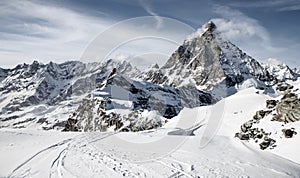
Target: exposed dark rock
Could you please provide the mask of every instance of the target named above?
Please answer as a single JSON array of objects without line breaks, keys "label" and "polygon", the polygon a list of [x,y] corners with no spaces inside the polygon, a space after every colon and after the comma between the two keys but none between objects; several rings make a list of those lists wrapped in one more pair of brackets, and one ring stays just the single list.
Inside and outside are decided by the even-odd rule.
[{"label": "exposed dark rock", "polygon": [[264,141],[259,144],[260,148],[260,149],[264,150],[269,147],[275,144],[277,142],[275,140],[267,137],[265,137]]},{"label": "exposed dark rock", "polygon": [[266,116],[272,112],[273,111],[267,110],[268,111],[260,110],[258,111],[257,111],[255,115],[254,114],[253,119],[258,120],[262,119]]},{"label": "exposed dark rock", "polygon": [[12,124],[14,127],[19,128],[15,126],[22,124],[33,121],[37,118],[28,118],[22,121],[16,122]]},{"label": "exposed dark rock", "polygon": [[294,88],[293,87],[293,86],[287,83],[280,83],[278,84],[276,89],[280,91],[286,91]]},{"label": "exposed dark rock", "polygon": [[266,107],[269,109],[271,109],[275,108],[278,102],[279,101],[273,100],[267,100],[266,103]]},{"label": "exposed dark rock", "polygon": [[290,92],[290,93],[285,94],[282,98],[281,100],[293,102],[291,101],[294,101],[298,99],[298,95],[294,93]]},{"label": "exposed dark rock", "polygon": [[131,131],[133,132],[145,130],[157,128],[162,126],[162,121],[158,118],[150,118],[142,116],[142,112],[145,110],[139,110],[133,111],[127,115],[121,115],[117,113],[111,112],[107,113],[105,110],[106,106],[106,102],[102,99],[94,98],[96,99],[84,99],[80,105],[74,113],[70,117],[67,122],[63,131],[101,131],[101,132],[105,131],[109,128],[113,128],[116,131]]},{"label": "exposed dark rock", "polygon": [[49,121],[48,123],[47,118],[40,118],[37,122],[37,123],[42,124],[44,123],[49,124]]},{"label": "exposed dark rock", "polygon": [[61,131],[78,131],[79,130],[77,126],[77,124],[78,120],[76,119],[69,118],[67,121],[66,125],[65,123],[65,128]]},{"label": "exposed dark rock", "polygon": [[210,31],[212,31],[216,29],[216,25],[211,21],[207,23],[205,27],[206,28]]},{"label": "exposed dark rock", "polygon": [[254,119],[248,121],[242,125],[241,124],[241,128],[240,132],[235,134],[235,137],[239,138],[241,140],[255,140],[256,144],[260,139],[264,138],[264,140],[261,144],[260,142],[260,147],[261,149],[265,149],[269,147],[270,146],[274,145],[275,142],[276,141],[270,138],[269,140],[268,135],[269,137],[270,133],[266,133],[263,129],[255,128],[253,128],[255,123],[256,124],[259,123],[259,120],[263,119],[266,115],[272,112],[273,111],[267,111],[261,110],[256,112],[256,115],[253,116]]},{"label": "exposed dark rock", "polygon": [[300,120],[300,99],[298,99],[298,95],[290,92],[284,95],[281,100],[277,105],[276,107],[277,115],[276,114],[273,118],[274,121],[285,122],[285,123],[294,122]]},{"label": "exposed dark rock", "polygon": [[[279,89],[283,91],[288,90],[281,99],[280,101],[274,100],[266,100],[266,107],[273,110],[261,110],[257,111],[252,120],[248,121],[241,126],[241,131],[234,136],[242,140],[251,140],[251,139],[255,140],[255,143],[258,143],[260,139],[264,138],[262,142],[259,145],[262,150],[266,149],[270,147],[270,149],[274,149],[276,147],[275,143],[277,142],[269,136],[273,133],[267,133],[262,129],[256,128],[252,128],[257,124],[265,117],[269,114],[272,113],[273,116],[272,121],[276,121],[288,123],[289,122],[294,122],[300,120],[300,101],[297,94],[291,92],[290,90],[292,87],[287,84],[281,84]],[[296,133],[293,128],[289,129],[283,129],[282,131],[285,138],[292,138]],[[283,123],[282,127],[285,125]]]},{"label": "exposed dark rock", "polygon": [[236,133],[235,136],[236,137],[240,139],[241,140],[249,140],[250,138],[249,134],[241,133]]},{"label": "exposed dark rock", "polygon": [[292,138],[294,134],[295,136],[297,134],[297,132],[293,130],[295,129],[283,129],[282,131],[286,139],[287,138]]},{"label": "exposed dark rock", "polygon": [[252,126],[253,122],[254,121],[250,120],[249,121],[245,123],[241,126],[241,131],[243,132],[247,132]]}]

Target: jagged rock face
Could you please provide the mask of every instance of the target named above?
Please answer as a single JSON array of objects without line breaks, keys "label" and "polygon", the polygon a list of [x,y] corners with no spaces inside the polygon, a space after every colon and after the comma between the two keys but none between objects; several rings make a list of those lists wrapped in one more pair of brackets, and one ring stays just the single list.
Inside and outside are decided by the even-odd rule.
[{"label": "jagged rock face", "polygon": [[279,83],[276,88],[278,90],[282,92],[287,92],[294,88],[293,86],[287,83],[286,83],[282,82],[284,83]]},{"label": "jagged rock face", "polygon": [[[117,62],[110,60],[102,63],[85,64],[80,62],[69,62],[58,64],[51,62],[48,64],[41,64],[37,62],[19,65],[15,68],[7,71],[7,75],[0,85],[0,101],[6,104],[1,105],[1,126],[12,124],[18,120],[27,120],[26,115],[26,111],[35,108],[39,108],[35,111],[38,118],[30,118],[42,124],[48,123],[46,127],[52,127],[49,122],[41,122],[48,119],[45,113],[55,111],[56,106],[61,107],[64,117],[68,117],[64,110],[77,107],[80,98],[97,89],[105,91],[109,93],[113,103],[105,109],[111,109],[118,104],[113,101],[115,94],[128,94],[124,101],[132,102],[132,107],[126,109],[157,111],[159,115],[169,118],[176,117],[183,107],[196,107],[211,104],[215,102],[211,95],[205,92],[200,91],[194,87],[184,87],[174,88],[167,86],[161,86],[153,83],[136,81],[129,79],[141,73],[137,69],[133,67],[127,62]],[[73,117],[67,123],[66,130],[77,130],[85,127],[74,127],[71,125],[78,124]],[[102,130],[99,128],[87,128],[87,130]],[[51,111],[46,111],[45,108],[52,108]],[[58,124],[63,124],[61,119]],[[154,69],[159,68],[154,65]],[[71,103],[66,105],[65,103]]]},{"label": "jagged rock face", "polygon": [[254,114],[253,119],[258,120],[262,119],[266,116],[272,112],[273,111],[267,110],[268,111],[260,110],[258,111],[257,111],[255,115]]},{"label": "jagged rock face", "polygon": [[[39,104],[55,105],[65,100],[69,97],[83,95],[95,89],[97,81],[101,79],[108,71],[117,66],[118,71],[130,75],[136,73],[134,68],[128,62],[118,63],[110,60],[105,63],[94,63],[86,64],[79,62],[72,61],[59,64],[51,62],[48,64],[41,64],[35,61],[31,64],[23,64],[4,72],[5,79],[1,80],[0,91],[0,100],[2,101],[8,99],[13,96],[2,109],[0,112],[5,113],[11,113],[15,111],[22,110],[23,107]],[[4,73],[1,69],[0,73]]]},{"label": "jagged rock face", "polygon": [[292,129],[283,129],[282,131],[286,139],[287,138],[292,138],[294,134],[295,135],[298,134],[296,133],[298,132],[294,131],[294,128],[290,128]]},{"label": "jagged rock face", "polygon": [[223,81],[225,81],[228,86],[232,86],[245,80],[252,77],[262,81],[267,81],[272,80],[272,76],[254,59],[246,54],[230,42],[223,39],[216,26],[213,22],[209,22],[206,26],[204,33],[200,35],[196,35],[194,38],[186,40],[172,55],[165,65],[158,70],[146,73],[145,79],[156,83],[165,84],[176,87],[191,84],[189,83],[194,83],[198,86],[205,86],[209,89],[212,85],[212,87]]},{"label": "jagged rock face", "polygon": [[[265,82],[272,84],[284,79],[291,75],[284,75],[283,78],[279,78],[280,70],[284,70],[288,74],[292,74],[288,68],[277,68],[275,70],[261,66],[258,62],[246,54],[237,47],[228,41],[223,39],[217,28],[213,22],[206,24],[206,30],[200,35],[196,35],[191,39],[187,39],[172,55],[165,65],[160,68],[157,64],[145,72],[140,72],[126,61],[122,62],[118,62],[111,60],[101,63],[86,64],[72,61],[59,64],[51,62],[48,64],[41,64],[37,62],[19,65],[13,69],[0,69],[0,113],[1,119],[0,127],[5,125],[6,121],[11,121],[23,116],[33,111],[42,116],[35,119],[42,122],[40,119],[46,119],[42,114],[52,117],[45,114],[50,107],[54,113],[56,106],[60,105],[63,113],[71,107],[74,108],[78,106],[78,101],[97,88],[102,92],[106,92],[108,96],[100,96],[110,98],[112,103],[104,108],[108,110],[120,104],[113,100],[121,99],[115,95],[114,90],[118,93],[124,93],[129,97],[122,100],[132,102],[132,108],[125,108],[137,112],[140,110],[146,110],[157,111],[159,115],[167,118],[171,118],[177,115],[183,107],[187,107],[192,108],[215,103],[217,99],[227,96],[233,92],[227,93],[228,86],[232,86],[248,79],[256,82],[258,87]],[[102,130],[98,128],[79,127],[75,127],[80,119],[72,117],[67,123],[66,130],[76,130],[80,129],[95,130]],[[118,115],[105,117],[117,124],[116,128],[120,128]],[[92,118],[97,116],[89,116],[87,112],[82,115],[87,115],[86,120],[93,120]],[[199,87],[208,90],[213,89],[207,92],[200,91]],[[264,117],[262,113],[258,113],[256,118]],[[27,117],[23,120],[34,120],[35,118]],[[90,107],[96,106],[97,104],[92,105],[84,104]],[[278,86],[285,91],[285,86]],[[278,109],[283,113],[288,111]],[[146,80],[148,82],[140,81],[140,79]],[[102,114],[95,111],[94,114]],[[139,79],[136,81],[129,78]],[[116,117],[114,120],[110,117]],[[244,130],[248,130],[245,126]]]},{"label": "jagged rock face", "polygon": [[267,81],[272,80],[272,76],[267,72],[264,69],[260,64],[259,62],[258,62],[250,56],[249,56],[229,41],[223,40],[221,36],[216,36],[216,39],[222,51],[222,53],[220,57],[220,62],[226,76],[226,81],[229,86],[232,86],[245,80],[245,79],[252,78],[252,77],[261,81]]},{"label": "jagged rock face", "polygon": [[242,125],[241,126],[240,132],[236,133],[235,136],[241,140],[255,140],[255,142],[262,140],[259,144],[261,150],[262,149],[263,150],[269,147],[273,147],[272,148],[276,147],[275,143],[277,142],[273,139],[269,137],[271,133],[268,133],[263,129],[256,127],[255,128],[255,124],[258,124],[260,121],[262,119],[272,112],[273,111],[267,110],[269,111],[259,110],[261,111],[257,111],[253,118]]},{"label": "jagged rock face", "polygon": [[271,109],[275,108],[278,102],[279,101],[273,100],[267,100],[266,103],[266,107],[269,109]]},{"label": "jagged rock face", "polygon": [[4,69],[0,68],[0,82],[5,79],[8,75],[9,69]]},{"label": "jagged rock face", "polygon": [[282,63],[283,64],[274,64],[262,63],[262,65],[264,68],[268,73],[273,75],[274,79],[280,82],[284,81],[288,79],[293,80],[295,80],[298,76],[297,72],[290,69],[287,65]]},{"label": "jagged rock face", "polygon": [[77,109],[69,118],[65,127],[63,131],[86,131],[84,132],[91,131],[106,131],[108,127],[110,127],[115,126],[115,130],[118,130],[124,124],[121,122],[121,118],[122,119],[120,115],[115,113],[111,113],[107,114],[104,110],[105,106],[105,102],[104,100],[96,99],[84,98],[81,103]]},{"label": "jagged rock face", "polygon": [[[111,72],[104,75],[97,85],[99,86],[97,90],[93,92],[94,99],[84,99],[75,112],[69,118],[65,127],[64,131],[105,131],[108,129],[112,129],[122,131],[138,131],[156,128],[162,126],[162,122],[158,117],[171,118],[177,115],[183,107],[194,107],[211,104],[215,102],[210,94],[197,90],[196,88],[186,87],[173,88],[168,86],[161,86],[153,83],[136,81],[129,78],[121,74],[114,68]],[[121,115],[114,112],[119,109],[133,110],[127,115]],[[120,105],[120,101],[132,102],[131,106],[126,108],[125,105]],[[145,112],[156,112],[150,118],[142,114]],[[129,124],[124,124],[129,122]]]},{"label": "jagged rock face", "polygon": [[128,114],[118,114],[114,112],[109,112],[105,111],[105,106],[108,102],[104,100],[99,98],[85,98],[77,109],[71,114],[63,131],[86,131],[84,132],[93,131],[107,131],[108,129],[116,131],[130,131],[134,132],[152,129],[162,126],[162,120],[155,114],[148,114],[148,116],[144,116],[141,114],[145,111],[141,110],[132,111]]},{"label": "jagged rock face", "polygon": [[145,72],[143,79],[156,83],[169,85],[174,87],[192,85],[196,84],[196,85],[208,90],[212,88],[220,83],[224,83],[228,86],[233,86],[246,80],[252,78],[268,85],[273,85],[278,82],[297,78],[296,74],[286,65],[273,65],[261,64],[250,56],[245,53],[229,41],[224,39],[216,26],[213,22],[209,22],[202,34],[193,35],[193,37],[186,40],[184,42],[171,56],[165,65],[158,69]]},{"label": "jagged rock face", "polygon": [[271,138],[265,137],[264,141],[263,142],[259,144],[260,148],[260,149],[264,150],[269,147],[274,145],[275,146],[274,144],[277,142],[275,140]]},{"label": "jagged rock face", "polygon": [[196,85],[203,85],[207,83],[214,83],[220,80],[225,77],[224,73],[221,67],[219,62],[219,58],[221,54],[221,50],[215,40],[213,40],[213,34],[212,32],[214,27],[211,23],[210,29],[205,32],[200,38],[195,38],[190,41],[185,41],[172,55],[165,65],[160,70],[162,74],[155,74],[162,80],[152,80],[158,83],[162,83],[177,87],[186,84],[186,80],[191,80],[195,81]]},{"label": "jagged rock face", "polygon": [[[196,85],[203,85],[207,83],[214,83],[220,80],[225,77],[224,73],[219,62],[219,59],[221,54],[221,50],[218,46],[216,42],[212,40],[213,36],[209,31],[203,34],[202,38],[196,38],[183,44],[175,51],[167,62],[162,68],[166,71],[166,75],[170,76],[168,81],[165,83],[172,86],[178,86],[182,83],[187,79],[193,79],[196,83]],[[173,78],[170,77],[173,76]]]},{"label": "jagged rock face", "polygon": [[278,115],[274,116],[273,120],[278,121],[284,122],[286,123],[298,121],[300,120],[300,99],[299,99],[297,94],[293,93],[288,93],[284,95],[281,100],[276,106],[277,114]]},{"label": "jagged rock face", "polygon": [[[123,99],[127,100],[132,101],[133,104],[131,109],[136,110],[142,109],[158,111],[161,115],[167,118],[171,118],[177,115],[183,107],[189,107],[189,108],[212,104],[215,102],[211,95],[205,92],[196,89],[191,87],[184,87],[174,88],[167,86],[162,86],[155,84],[147,82],[143,82],[135,81],[125,77],[120,74],[118,74],[104,82],[106,85],[103,91],[106,91],[111,99],[118,98],[120,99],[120,96],[114,96],[120,93],[125,94]],[[117,91],[121,89],[124,91]]]}]

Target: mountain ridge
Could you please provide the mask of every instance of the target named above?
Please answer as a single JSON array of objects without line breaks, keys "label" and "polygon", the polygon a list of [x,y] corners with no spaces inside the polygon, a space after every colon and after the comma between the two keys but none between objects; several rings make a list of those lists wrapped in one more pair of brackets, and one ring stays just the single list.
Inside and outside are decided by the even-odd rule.
[{"label": "mountain ridge", "polygon": [[[296,77],[292,70],[289,78],[282,78],[281,76],[273,75],[267,70],[256,60],[242,51],[235,45],[228,40],[224,40],[217,27],[211,20],[206,26],[202,33],[197,32],[193,35],[185,40],[171,56],[164,66],[154,72],[153,71],[146,73],[144,79],[156,83],[165,84],[176,87],[181,85],[194,84],[203,89],[210,90],[214,84],[225,82],[227,86],[233,86],[244,81],[245,79],[254,78],[263,82],[272,82],[276,83],[279,81],[283,81],[286,79],[295,79]],[[158,75],[161,80],[158,80],[154,77]]]},{"label": "mountain ridge", "polygon": [[[35,61],[31,64],[20,64],[12,69],[0,69],[0,105],[1,121],[1,127],[12,126],[18,127],[20,122],[22,127],[27,127],[25,123],[34,120],[35,123],[45,123],[49,129],[47,122],[42,122],[53,116],[57,117],[59,113],[63,115],[63,119],[58,118],[48,121],[58,125],[63,125],[70,114],[78,107],[82,100],[92,93],[106,92],[110,98],[118,91],[126,92],[127,98],[122,99],[135,105],[134,110],[142,109],[153,110],[149,106],[150,98],[154,96],[154,91],[158,92],[158,97],[154,97],[151,101],[160,101],[159,105],[164,109],[172,111],[170,115],[165,115],[158,107],[154,108],[163,116],[171,118],[177,115],[183,107],[197,107],[214,103],[236,92],[242,84],[246,87],[254,86],[267,92],[273,91],[272,87],[278,83],[287,80],[295,79],[299,76],[286,65],[268,65],[260,63],[245,53],[229,41],[223,39],[221,35],[217,30],[217,26],[211,21],[207,24],[203,33],[187,38],[170,57],[168,61],[161,67],[154,65],[146,71],[140,71],[125,60],[119,61],[111,59],[106,61],[86,64],[80,61],[70,61],[59,64],[52,62],[45,64]],[[175,103],[168,103],[173,100],[179,101]],[[111,88],[118,89],[113,93]],[[14,118],[23,118],[18,121]]]}]

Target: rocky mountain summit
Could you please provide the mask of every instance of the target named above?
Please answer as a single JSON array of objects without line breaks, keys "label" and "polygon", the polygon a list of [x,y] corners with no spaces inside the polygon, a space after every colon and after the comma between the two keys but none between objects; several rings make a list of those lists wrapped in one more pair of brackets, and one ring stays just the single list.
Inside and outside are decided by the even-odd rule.
[{"label": "rocky mountain summit", "polygon": [[164,84],[176,87],[184,85],[194,85],[202,88],[206,90],[210,90],[218,84],[223,83],[229,86],[233,86],[250,78],[253,78],[264,83],[272,84],[289,79],[296,79],[295,73],[286,66],[275,66],[263,65],[245,53],[240,49],[222,36],[215,24],[212,22],[207,23],[202,33],[196,32],[192,37],[184,41],[184,42],[171,56],[165,65],[158,69],[147,72],[144,79],[155,83]]}]

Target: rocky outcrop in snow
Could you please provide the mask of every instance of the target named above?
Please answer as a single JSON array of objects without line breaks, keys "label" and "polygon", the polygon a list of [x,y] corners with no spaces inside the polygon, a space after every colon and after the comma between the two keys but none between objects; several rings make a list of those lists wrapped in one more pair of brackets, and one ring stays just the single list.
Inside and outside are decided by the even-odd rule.
[{"label": "rocky outcrop in snow", "polygon": [[273,117],[273,120],[276,121],[284,122],[286,123],[298,121],[300,120],[300,99],[299,99],[297,94],[291,92],[286,94],[285,94],[282,98],[278,103],[276,107],[277,114]]},{"label": "rocky outcrop in snow", "polygon": [[298,133],[295,131],[294,130],[296,129],[292,128],[290,129],[283,129],[282,131],[286,139],[287,138],[291,138]]},{"label": "rocky outcrop in snow", "polygon": [[[129,109],[137,110],[141,109],[152,110],[158,111],[162,116],[167,118],[171,118],[177,115],[183,107],[187,107],[191,108],[200,106],[207,105],[214,103],[215,101],[210,94],[199,90],[194,87],[182,87],[174,88],[167,86],[162,86],[148,82],[142,82],[133,80],[118,73],[117,74],[104,81],[100,84],[102,88],[95,91],[95,96],[100,97],[108,97],[113,100],[116,99],[128,101],[132,102],[132,107]],[[115,103],[115,107],[119,104]]]},{"label": "rocky outcrop in snow", "polygon": [[[284,124],[290,123],[292,122],[296,122],[300,120],[300,100],[297,94],[291,91],[292,85],[285,83],[280,83],[277,88],[278,91],[284,91],[283,97],[279,100],[266,100],[266,106],[267,110],[261,110],[257,111],[253,118],[242,125],[240,131],[234,135],[241,140],[254,140],[256,143],[263,139],[263,140],[259,145],[261,149],[265,149],[271,146],[271,148],[276,147],[276,141],[273,137],[277,134],[270,133],[272,132],[268,133],[258,125],[263,121],[268,122],[265,118],[270,115],[270,118],[269,122],[273,122],[275,121],[284,123],[280,126],[284,127]],[[282,128],[282,133],[285,138],[290,138],[297,133],[294,128],[290,129],[286,129]]]},{"label": "rocky outcrop in snow", "polygon": [[156,128],[161,127],[164,122],[164,118],[161,117],[154,111],[138,110],[132,111],[127,114],[119,114],[115,112],[111,111],[105,111],[107,101],[99,98],[85,98],[79,106],[76,111],[71,114],[67,122],[63,131],[82,131],[86,132],[91,131],[100,131],[102,132],[110,130],[117,131],[131,131],[133,132],[147,130]]}]

